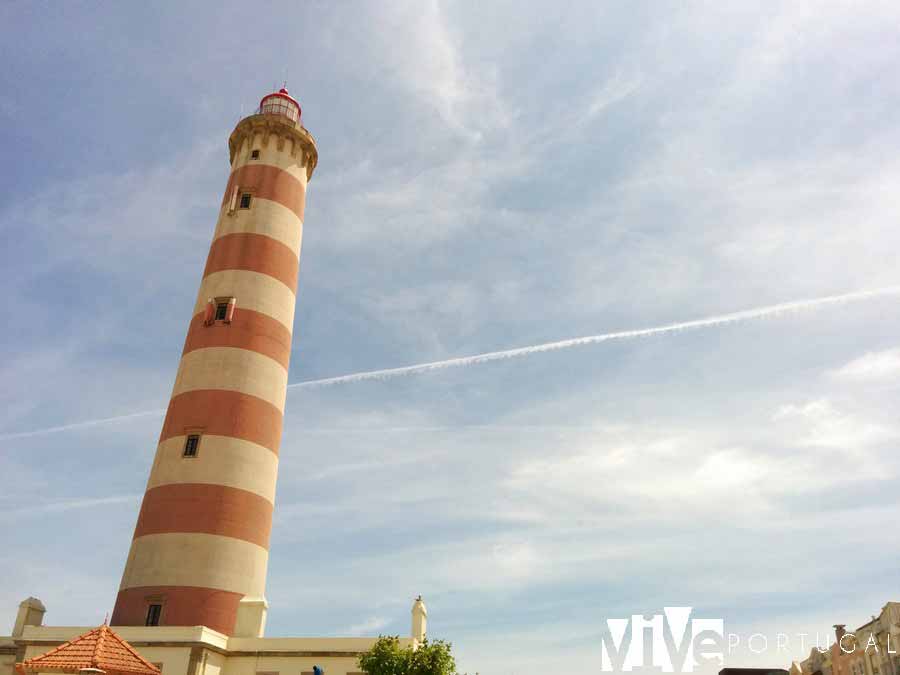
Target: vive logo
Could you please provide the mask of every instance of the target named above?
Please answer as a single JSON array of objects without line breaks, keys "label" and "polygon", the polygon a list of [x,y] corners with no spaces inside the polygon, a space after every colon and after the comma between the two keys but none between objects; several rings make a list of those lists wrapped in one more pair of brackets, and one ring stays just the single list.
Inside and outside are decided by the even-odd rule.
[{"label": "vive logo", "polygon": [[664,614],[657,614],[648,620],[644,615],[636,614],[629,619],[606,619],[608,631],[601,636],[601,668],[602,672],[627,671],[642,667],[655,667],[666,673],[691,673],[696,666],[705,663],[721,666],[724,662],[725,644],[724,619],[707,619],[691,618],[692,607],[664,607]]}]

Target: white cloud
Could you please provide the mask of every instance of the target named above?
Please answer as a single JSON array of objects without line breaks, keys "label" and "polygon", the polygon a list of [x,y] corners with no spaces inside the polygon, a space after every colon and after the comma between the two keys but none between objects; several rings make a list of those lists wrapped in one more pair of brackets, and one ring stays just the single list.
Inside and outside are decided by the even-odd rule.
[{"label": "white cloud", "polygon": [[348,627],[341,633],[351,636],[373,636],[379,634],[387,626],[391,623],[386,617],[375,616],[361,622]]},{"label": "white cloud", "polygon": [[609,107],[630,96],[639,90],[642,85],[642,79],[638,76],[625,76],[618,71],[612,79],[604,83],[594,95],[588,107],[584,117],[585,122],[597,116]]},{"label": "white cloud", "polygon": [[800,446],[825,448],[858,454],[871,447],[897,439],[900,435],[897,429],[839,410],[827,399],[818,399],[801,404],[790,404],[780,407],[772,419],[776,422],[787,421],[797,423],[794,437]]},{"label": "white cloud", "polygon": [[[508,124],[508,114],[498,94],[494,75],[482,67],[478,68],[466,63],[465,52],[440,2],[430,0],[426,2],[398,3],[382,6],[374,19],[379,25],[375,33],[380,57],[391,67],[390,72],[417,97],[436,112],[447,127],[471,142],[481,141],[484,132]],[[399,31],[404,33],[405,39],[396,39]]]},{"label": "white cloud", "polygon": [[895,348],[867,353],[830,372],[831,376],[838,379],[850,381],[881,381],[897,378],[900,374],[900,348]]}]

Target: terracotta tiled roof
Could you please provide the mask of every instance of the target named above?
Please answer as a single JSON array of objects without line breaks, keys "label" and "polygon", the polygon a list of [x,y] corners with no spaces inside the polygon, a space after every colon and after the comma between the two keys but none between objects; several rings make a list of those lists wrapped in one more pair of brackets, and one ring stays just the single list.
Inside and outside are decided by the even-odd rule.
[{"label": "terracotta tiled roof", "polygon": [[16,664],[16,670],[21,673],[54,671],[68,673],[99,671],[109,674],[138,675],[160,675],[160,670],[141,656],[131,645],[105,625],[103,625],[59,646],[44,654]]}]

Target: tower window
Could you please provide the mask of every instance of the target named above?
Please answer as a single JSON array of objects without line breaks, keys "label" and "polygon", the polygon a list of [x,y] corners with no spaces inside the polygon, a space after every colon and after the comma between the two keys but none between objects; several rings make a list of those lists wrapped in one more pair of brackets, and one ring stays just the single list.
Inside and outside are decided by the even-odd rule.
[{"label": "tower window", "polygon": [[158,626],[159,624],[162,606],[161,604],[149,604],[145,624],[147,626]]},{"label": "tower window", "polygon": [[200,437],[198,434],[192,434],[187,436],[183,452],[183,457],[195,457],[197,456]]},{"label": "tower window", "polygon": [[219,302],[216,306],[215,321],[224,321],[227,317],[228,306],[228,302]]},{"label": "tower window", "polygon": [[251,155],[251,159],[254,160],[259,159],[260,155],[260,151],[258,149],[256,150],[252,150]]},{"label": "tower window", "polygon": [[240,209],[249,209],[251,202],[251,193],[242,193],[240,200]]}]

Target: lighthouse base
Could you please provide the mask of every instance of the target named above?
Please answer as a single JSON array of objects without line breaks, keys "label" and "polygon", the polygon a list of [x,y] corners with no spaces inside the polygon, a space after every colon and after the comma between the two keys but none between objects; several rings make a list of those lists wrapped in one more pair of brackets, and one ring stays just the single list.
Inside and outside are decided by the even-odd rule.
[{"label": "lighthouse base", "polygon": [[244,597],[239,603],[234,633],[235,637],[249,637],[262,638],[264,634],[268,605],[267,601],[263,598],[254,598]]}]

